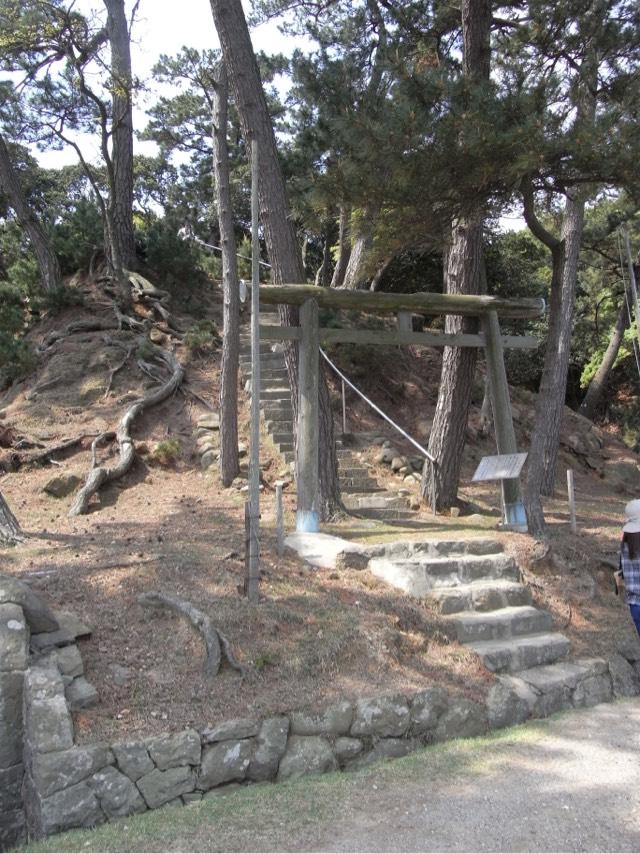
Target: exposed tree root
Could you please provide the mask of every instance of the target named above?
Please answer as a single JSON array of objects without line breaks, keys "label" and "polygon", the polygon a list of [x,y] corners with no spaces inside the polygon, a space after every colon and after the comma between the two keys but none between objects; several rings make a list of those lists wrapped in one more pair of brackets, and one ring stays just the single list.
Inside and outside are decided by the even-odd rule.
[{"label": "exposed tree root", "polygon": [[153,592],[139,595],[137,600],[143,607],[166,608],[186,617],[202,636],[205,644],[207,655],[205,666],[205,673],[209,678],[218,674],[223,658],[227,660],[230,666],[245,676],[247,671],[235,658],[231,650],[228,639],[215,627],[209,617],[189,602],[168,594]]},{"label": "exposed tree root", "polygon": [[98,331],[114,330],[119,328],[117,322],[113,321],[92,319],[81,319],[70,323],[64,330],[52,330],[43,340],[37,350],[40,354],[45,352],[52,346],[60,340],[64,339],[74,334],[84,333]]},{"label": "exposed tree root", "polygon": [[0,542],[13,545],[17,544],[25,540],[19,523],[0,492]]},{"label": "exposed tree root", "polygon": [[154,346],[155,358],[164,364],[170,371],[170,377],[161,385],[133,403],[125,413],[120,422],[115,436],[119,450],[119,462],[112,468],[98,466],[95,452],[98,442],[94,442],[93,464],[85,484],[78,492],[68,515],[74,516],[88,513],[89,500],[104,484],[118,479],[128,472],[135,460],[135,446],[130,434],[131,427],[136,418],[145,410],[160,403],[173,394],[183,381],[184,369],[173,354],[152,345],[143,338],[144,347]]},{"label": "exposed tree root", "polygon": [[79,436],[71,439],[67,439],[53,446],[42,449],[42,445],[38,450],[24,452],[19,450],[18,447],[10,449],[0,457],[0,471],[8,472],[17,470],[24,465],[30,465],[39,464],[44,462],[49,463],[53,462],[50,458],[52,454],[65,452],[81,444],[83,440],[96,434],[83,434]]}]

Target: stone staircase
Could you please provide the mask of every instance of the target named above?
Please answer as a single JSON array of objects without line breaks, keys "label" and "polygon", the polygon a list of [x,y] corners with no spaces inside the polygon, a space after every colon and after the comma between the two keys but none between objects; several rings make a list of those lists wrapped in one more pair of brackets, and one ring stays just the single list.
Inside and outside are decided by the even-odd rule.
[{"label": "stone staircase", "polygon": [[[409,509],[407,497],[388,492],[371,476],[370,471],[359,459],[355,451],[346,444],[344,438],[338,438],[336,444],[339,472],[340,486],[345,507],[358,515],[390,521],[402,521],[414,519],[416,514]],[[283,352],[279,346],[263,342],[260,346],[260,405],[262,418],[272,441],[287,464],[292,464],[294,460],[293,411],[291,395]],[[249,332],[241,332],[240,367],[242,380],[248,392],[251,388],[251,349]],[[261,323],[269,322],[271,316],[277,323],[277,314],[266,313],[265,318],[261,310]]]},{"label": "stone staircase", "polygon": [[379,547],[378,552],[369,562],[369,569],[377,576],[410,595],[432,601],[451,625],[459,641],[479,655],[488,669],[497,673],[518,673],[542,666],[555,665],[567,656],[570,645],[568,639],[554,630],[552,615],[533,606],[530,589],[522,583],[520,572],[514,559],[504,554],[501,543],[483,538],[457,541],[442,540],[397,543]]}]

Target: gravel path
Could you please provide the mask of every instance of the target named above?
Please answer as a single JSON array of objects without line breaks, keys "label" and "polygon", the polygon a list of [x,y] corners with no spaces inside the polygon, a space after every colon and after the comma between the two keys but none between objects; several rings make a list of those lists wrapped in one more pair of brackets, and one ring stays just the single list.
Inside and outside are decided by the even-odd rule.
[{"label": "gravel path", "polygon": [[417,779],[414,773],[408,781],[397,779],[377,789],[371,787],[356,810],[351,804],[347,815],[322,833],[312,850],[353,851],[640,851],[640,701],[633,701],[602,705],[588,711],[568,714],[547,724],[546,735],[539,740],[497,744],[491,752],[484,751],[464,768],[445,767],[431,776],[428,752],[424,754],[423,773]]}]

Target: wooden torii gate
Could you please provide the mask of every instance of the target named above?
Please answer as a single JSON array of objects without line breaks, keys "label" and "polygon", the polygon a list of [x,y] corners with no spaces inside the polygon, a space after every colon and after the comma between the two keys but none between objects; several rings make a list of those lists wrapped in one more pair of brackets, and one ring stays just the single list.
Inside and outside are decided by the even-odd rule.
[{"label": "wooden torii gate", "polygon": [[[322,343],[348,343],[390,345],[419,345],[433,347],[481,347],[485,349],[498,454],[516,454],[517,448],[504,361],[504,348],[535,349],[540,342],[529,336],[502,336],[498,318],[537,318],[545,312],[545,302],[539,299],[509,299],[490,296],[436,294],[432,293],[398,294],[330,289],[307,285],[284,285],[280,286],[259,286],[259,302],[273,305],[286,304],[300,307],[300,323],[299,327],[281,326],[259,326],[260,339],[267,341],[296,340],[299,344],[299,386],[296,471],[297,485],[297,531],[318,531],[317,497],[318,489],[318,414],[319,350]],[[318,317],[319,307],[353,310],[378,314],[397,314],[398,330],[337,329],[320,327]],[[479,317],[481,330],[476,334],[433,331],[414,332],[408,330],[407,313],[427,315],[461,315]],[[526,526],[519,479],[503,481],[506,523]]]}]

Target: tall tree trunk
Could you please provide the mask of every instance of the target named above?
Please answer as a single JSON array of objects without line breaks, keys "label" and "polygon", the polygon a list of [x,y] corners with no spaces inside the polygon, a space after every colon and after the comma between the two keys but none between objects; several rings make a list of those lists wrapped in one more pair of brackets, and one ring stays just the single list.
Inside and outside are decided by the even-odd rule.
[{"label": "tall tree trunk", "polygon": [[580,414],[587,418],[593,420],[598,411],[604,391],[608,383],[609,377],[617,358],[619,350],[623,340],[625,331],[629,328],[629,318],[626,300],[623,296],[623,301],[606,350],[602,360],[595,374],[590,381],[588,388],[579,410]]},{"label": "tall tree trunk", "polygon": [[[288,283],[303,283],[305,278],[283,174],[279,161],[275,137],[246,21],[240,0],[210,0],[214,20],[245,140],[257,142],[260,162],[259,194],[261,218],[275,282],[279,284]],[[319,487],[320,494],[318,512],[321,518],[328,518],[342,508],[339,489],[332,414],[326,380],[322,371],[320,386]],[[285,356],[292,395],[293,415],[297,415],[298,381],[297,348],[293,343],[286,347]],[[298,325],[297,309],[283,305],[280,309],[281,321],[287,325]]]},{"label": "tall tree trunk", "polygon": [[[436,507],[441,510],[450,507],[456,500],[477,356],[475,348],[448,348],[444,349],[438,400],[429,441],[429,451],[436,459],[434,478]],[[486,289],[482,246],[484,213],[484,204],[476,204],[453,225],[451,246],[446,256],[446,293],[473,294],[481,293]],[[465,77],[470,84],[480,83],[489,79],[490,69],[491,0],[463,0],[461,9],[463,41],[463,70]],[[472,331],[477,321],[448,315],[444,324],[447,332]],[[425,501],[430,499],[430,466],[425,465],[420,494]]]},{"label": "tall tree trunk", "polygon": [[112,120],[112,169],[107,226],[108,251],[113,269],[119,276],[123,269],[134,269],[136,264],[133,219],[133,131],[132,108],[132,78],[129,29],[123,0],[103,0],[107,11],[107,29],[111,52]]},{"label": "tall tree trunk", "polygon": [[542,375],[538,394],[534,424],[532,430],[525,487],[525,497],[530,532],[535,536],[543,536],[546,530],[541,496],[553,494],[563,412],[565,401],[579,252],[584,219],[585,194],[580,190],[568,191],[563,218],[560,239],[556,238],[544,229],[533,213],[533,194],[530,184],[523,191],[525,218],[534,235],[548,246],[552,254],[552,275],[549,310],[549,330]]},{"label": "tall tree trunk", "polygon": [[228,119],[228,84],[225,66],[222,60],[215,69],[213,103],[213,167],[222,257],[223,287],[223,345],[219,402],[220,410],[220,471],[222,484],[227,488],[239,473],[237,403],[239,352],[239,288],[235,239],[229,176],[229,158],[227,141]]},{"label": "tall tree trunk", "polygon": [[375,225],[377,210],[365,209],[358,225],[358,230],[352,245],[343,283],[344,289],[359,289],[367,286],[372,277],[372,273],[375,268],[375,261],[372,257]]},{"label": "tall tree trunk", "polygon": [[338,256],[334,270],[330,286],[333,288],[339,288],[343,286],[346,272],[351,252],[350,228],[351,210],[350,205],[340,204],[339,226],[338,249]]},{"label": "tall tree trunk", "polygon": [[27,233],[39,266],[43,288],[48,291],[59,287],[61,283],[61,273],[57,257],[53,251],[48,237],[36,217],[25,197],[17,174],[13,166],[4,138],[0,134],[0,185],[16,215],[20,223]]},{"label": "tall tree trunk", "polygon": [[329,286],[330,282],[331,252],[331,247],[335,234],[335,223],[333,218],[325,222],[323,229],[323,247],[322,262],[316,273],[315,280],[316,286],[325,287]]}]

